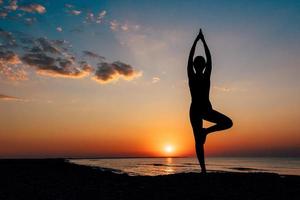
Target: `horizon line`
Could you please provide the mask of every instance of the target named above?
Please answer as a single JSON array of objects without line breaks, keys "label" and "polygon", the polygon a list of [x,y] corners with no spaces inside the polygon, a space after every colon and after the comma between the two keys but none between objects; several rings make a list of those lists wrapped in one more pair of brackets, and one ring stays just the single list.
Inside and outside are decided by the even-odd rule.
[{"label": "horizon line", "polygon": [[[77,157],[46,157],[48,156],[43,157],[37,156],[38,157],[33,157],[27,156],[29,157],[0,157],[0,160],[11,159],[62,159],[66,160],[75,159],[133,159],[152,158],[196,158],[196,156],[93,156],[81,157],[83,156]],[[267,156],[261,155],[263,156],[208,156],[206,157],[213,158],[300,158],[300,156]]]}]

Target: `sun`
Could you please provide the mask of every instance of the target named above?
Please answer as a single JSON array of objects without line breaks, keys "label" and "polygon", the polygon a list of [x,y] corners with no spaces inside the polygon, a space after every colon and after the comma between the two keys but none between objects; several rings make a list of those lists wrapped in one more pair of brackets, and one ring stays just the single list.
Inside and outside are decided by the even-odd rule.
[{"label": "sun", "polygon": [[174,151],[174,147],[171,145],[167,145],[164,147],[164,151],[167,153],[172,153]]}]

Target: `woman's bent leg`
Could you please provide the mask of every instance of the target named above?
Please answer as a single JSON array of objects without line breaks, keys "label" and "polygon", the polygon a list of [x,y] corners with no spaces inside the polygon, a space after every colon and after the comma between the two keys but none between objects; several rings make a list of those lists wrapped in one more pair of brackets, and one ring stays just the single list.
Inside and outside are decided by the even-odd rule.
[{"label": "woman's bent leg", "polygon": [[208,128],[206,128],[206,134],[213,133],[211,132],[219,131],[231,128],[233,125],[233,123],[231,119],[225,115],[217,111],[213,110],[212,110],[208,112],[203,116],[203,119],[211,122],[216,123],[216,124]]}]

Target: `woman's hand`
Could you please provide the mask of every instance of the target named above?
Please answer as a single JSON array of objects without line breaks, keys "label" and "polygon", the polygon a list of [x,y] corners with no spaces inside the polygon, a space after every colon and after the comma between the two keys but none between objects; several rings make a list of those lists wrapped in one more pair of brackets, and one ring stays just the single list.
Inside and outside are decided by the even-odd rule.
[{"label": "woman's hand", "polygon": [[204,36],[202,32],[202,29],[200,27],[199,33],[197,37],[197,40],[202,39],[200,40],[204,40]]}]

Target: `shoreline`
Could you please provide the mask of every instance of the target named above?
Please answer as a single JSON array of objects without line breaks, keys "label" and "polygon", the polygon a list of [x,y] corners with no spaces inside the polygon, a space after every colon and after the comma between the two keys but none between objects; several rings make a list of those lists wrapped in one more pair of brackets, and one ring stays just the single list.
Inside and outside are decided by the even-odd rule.
[{"label": "shoreline", "polygon": [[[141,158],[131,159],[129,163],[121,158],[119,161],[114,161],[117,159],[106,159],[67,159],[73,163],[88,166],[97,166],[101,168],[107,169],[112,168],[112,171],[117,171],[117,173],[127,173],[133,176],[143,176],[145,175],[150,176],[165,175],[191,172],[200,173],[200,169],[196,159],[191,157],[192,160],[185,160],[188,158],[182,158],[184,160],[177,160],[181,158],[171,158],[176,160],[171,161],[170,162],[169,158],[162,158],[159,160],[154,160]],[[300,169],[296,163],[300,164],[300,160],[296,161],[289,162],[287,159],[283,160],[271,160],[275,158],[267,158],[263,159],[259,158],[255,158],[247,159],[243,158],[238,162],[233,157],[228,157],[228,159],[220,158],[222,160],[220,162],[219,158],[208,158],[206,165],[209,173],[216,172],[223,172],[264,173],[275,173],[281,175],[295,175],[300,176]],[[133,168],[128,168],[128,164]],[[271,163],[274,162],[274,165]],[[167,160],[160,160],[165,159]]]},{"label": "shoreline", "polygon": [[73,164],[66,159],[0,159],[0,199],[103,199],[250,199],[300,199],[300,176],[292,175],[281,175],[273,173],[247,172],[209,172],[208,174],[192,173],[185,173],[155,176],[130,176],[127,174],[117,174],[110,171],[104,171],[96,167]]}]

